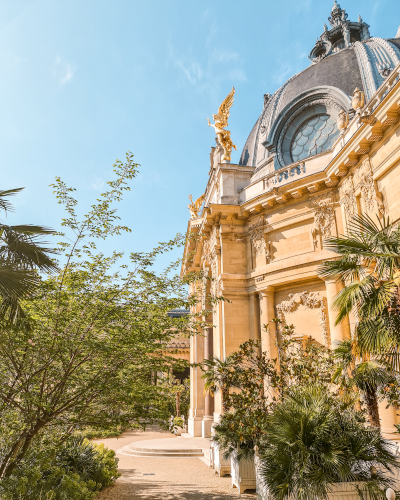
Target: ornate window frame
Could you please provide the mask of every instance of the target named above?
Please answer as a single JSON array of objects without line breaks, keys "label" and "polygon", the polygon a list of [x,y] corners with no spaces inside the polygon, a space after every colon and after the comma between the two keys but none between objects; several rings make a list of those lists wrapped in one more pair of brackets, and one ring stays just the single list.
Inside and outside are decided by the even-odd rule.
[{"label": "ornate window frame", "polygon": [[302,93],[286,105],[284,109],[280,112],[273,125],[267,139],[262,144],[270,150],[275,151],[278,162],[278,169],[293,163],[290,152],[290,148],[293,137],[300,124],[304,122],[307,118],[319,114],[327,114],[337,119],[342,110],[347,112],[351,109],[351,100],[344,92],[337,88],[328,86],[323,86],[314,88]]}]

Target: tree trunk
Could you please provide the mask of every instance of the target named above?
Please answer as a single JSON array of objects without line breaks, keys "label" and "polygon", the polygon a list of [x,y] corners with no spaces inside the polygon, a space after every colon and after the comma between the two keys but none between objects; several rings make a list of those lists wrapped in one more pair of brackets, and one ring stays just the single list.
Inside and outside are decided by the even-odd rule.
[{"label": "tree trunk", "polygon": [[39,421],[31,430],[21,436],[17,443],[13,448],[13,451],[9,454],[7,456],[1,465],[1,473],[0,478],[9,477],[25,456],[31,444],[32,440],[45,425],[47,423],[43,421]]},{"label": "tree trunk", "polygon": [[378,403],[376,393],[373,389],[367,389],[364,393],[368,412],[371,425],[379,429],[380,429],[380,425],[379,412]]}]

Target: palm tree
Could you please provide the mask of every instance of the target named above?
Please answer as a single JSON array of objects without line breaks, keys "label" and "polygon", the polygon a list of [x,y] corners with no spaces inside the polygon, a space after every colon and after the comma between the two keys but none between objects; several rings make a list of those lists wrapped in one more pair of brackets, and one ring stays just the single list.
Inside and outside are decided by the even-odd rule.
[{"label": "palm tree", "polygon": [[[0,317],[16,322],[23,315],[20,305],[20,300],[27,297],[34,291],[39,279],[37,271],[52,272],[58,268],[51,256],[56,250],[43,246],[47,243],[40,238],[55,233],[50,228],[34,225],[7,225],[0,220]],[[20,192],[23,188],[0,191],[0,208],[6,213],[14,210],[7,198]]]},{"label": "palm tree", "polygon": [[328,388],[317,386],[299,387],[290,388],[288,395],[274,409],[265,431],[265,437],[260,446],[261,474],[273,500],[281,500],[292,498],[303,500],[327,499],[333,483],[344,482],[361,482],[373,499],[384,498],[385,489],[393,486],[389,472],[400,467],[396,460],[395,446],[384,440],[378,430],[364,427],[352,409],[354,402],[352,398],[340,399],[332,394]]},{"label": "palm tree", "polygon": [[334,351],[334,357],[337,362],[336,370],[332,378],[333,382],[339,382],[343,388],[356,388],[362,392],[366,404],[370,422],[372,426],[380,429],[380,425],[378,401],[377,393],[380,387],[384,386],[390,382],[392,377],[384,367],[376,360],[357,357],[357,346],[350,340],[344,340]]},{"label": "palm tree", "polygon": [[358,321],[356,332],[357,348],[362,352],[380,355],[394,367],[400,368],[400,355],[398,348],[400,341],[400,227],[398,223],[393,224],[387,219],[373,221],[368,215],[357,215],[350,221],[347,236],[334,237],[325,241],[325,247],[340,255],[339,259],[325,262],[318,271],[321,278],[342,281],[347,285],[337,295],[334,302],[334,308],[338,311],[336,325],[353,311]]},{"label": "palm tree", "polygon": [[231,385],[232,376],[234,373],[236,362],[231,356],[228,356],[225,361],[221,360],[216,357],[204,360],[202,369],[204,373],[201,378],[204,379],[204,389],[206,393],[214,394],[219,390],[221,391],[222,407],[224,413],[229,410],[229,392]]}]

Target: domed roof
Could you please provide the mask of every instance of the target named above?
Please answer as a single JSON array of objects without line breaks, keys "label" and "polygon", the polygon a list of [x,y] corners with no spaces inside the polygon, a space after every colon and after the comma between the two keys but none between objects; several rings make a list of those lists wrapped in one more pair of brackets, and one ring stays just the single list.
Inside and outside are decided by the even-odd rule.
[{"label": "domed roof", "polygon": [[290,152],[299,127],[304,127],[305,120],[310,120],[317,115],[329,115],[336,119],[341,110],[352,112],[350,97],[356,87],[364,90],[366,100],[369,100],[392,70],[400,61],[400,38],[386,39],[370,37],[368,26],[359,15],[357,23],[349,21],[345,12],[335,0],[329,19],[331,30],[324,23],[324,31],[309,54],[312,65],[292,77],[270,97],[266,94],[264,100],[264,108],[249,136],[241,154],[240,165],[254,166],[259,177],[261,169],[274,158],[274,168],[278,169],[293,162],[294,157]]}]

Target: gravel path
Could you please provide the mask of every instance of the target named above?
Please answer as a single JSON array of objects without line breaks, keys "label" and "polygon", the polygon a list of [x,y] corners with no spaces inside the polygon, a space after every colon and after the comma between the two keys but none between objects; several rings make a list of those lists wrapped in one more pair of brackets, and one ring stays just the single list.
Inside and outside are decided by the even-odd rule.
[{"label": "gravel path", "polygon": [[[210,467],[198,458],[146,458],[122,455],[117,454],[119,461],[119,470],[121,476],[114,485],[100,492],[96,500],[129,500],[133,499],[154,500],[226,500],[237,499],[239,495],[238,490],[231,488],[231,481],[229,477],[219,478]],[[147,432],[137,431],[129,431],[123,434],[118,438],[111,438],[94,441],[103,444],[115,451],[133,442],[152,439],[177,439],[172,434],[150,427]],[[242,494],[241,499],[256,499],[256,494]]]}]

